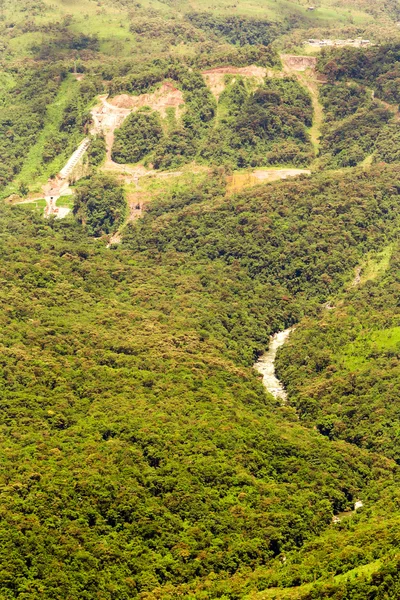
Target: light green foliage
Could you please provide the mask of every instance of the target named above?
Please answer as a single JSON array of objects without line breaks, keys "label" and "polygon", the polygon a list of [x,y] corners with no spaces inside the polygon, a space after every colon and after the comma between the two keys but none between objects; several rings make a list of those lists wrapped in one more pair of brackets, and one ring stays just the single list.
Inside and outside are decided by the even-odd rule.
[{"label": "light green foliage", "polygon": [[30,202],[25,202],[20,204],[20,207],[25,210],[29,211],[33,210],[38,212],[42,215],[44,214],[44,210],[46,205],[46,203],[45,199],[40,199]]}]

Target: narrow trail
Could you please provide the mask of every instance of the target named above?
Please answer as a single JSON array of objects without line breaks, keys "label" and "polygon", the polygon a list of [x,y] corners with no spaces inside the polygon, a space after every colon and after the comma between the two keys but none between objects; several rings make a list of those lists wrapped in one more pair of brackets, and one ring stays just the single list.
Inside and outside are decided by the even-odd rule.
[{"label": "narrow trail", "polygon": [[287,55],[282,54],[281,57],[285,73],[296,77],[300,84],[307,89],[310,94],[313,108],[313,121],[312,126],[309,131],[311,140],[315,151],[315,155],[317,156],[320,144],[321,130],[324,115],[322,106],[319,100],[319,85],[317,80],[315,71],[316,61],[316,57]]},{"label": "narrow trail", "polygon": [[375,93],[376,92],[372,89],[367,90],[370,92],[372,100],[380,104],[385,108],[391,112],[393,113],[396,122],[400,122],[400,114],[399,107],[395,105],[389,103],[381,99],[376,97]]},{"label": "narrow trail", "polygon": [[269,347],[267,352],[259,358],[254,367],[259,373],[263,375],[263,384],[266,388],[268,392],[274,396],[275,399],[280,399],[284,405],[287,399],[287,394],[282,383],[277,379],[275,372],[275,361],[278,349],[284,344],[294,329],[294,327],[292,327],[274,334],[270,339]]},{"label": "narrow trail", "polygon": [[309,131],[311,140],[313,144],[316,155],[317,155],[320,144],[321,131],[323,120],[323,108],[319,100],[319,93],[318,84],[311,74],[307,73],[298,73],[296,75],[300,83],[307,88],[310,94],[314,113],[312,126]]}]

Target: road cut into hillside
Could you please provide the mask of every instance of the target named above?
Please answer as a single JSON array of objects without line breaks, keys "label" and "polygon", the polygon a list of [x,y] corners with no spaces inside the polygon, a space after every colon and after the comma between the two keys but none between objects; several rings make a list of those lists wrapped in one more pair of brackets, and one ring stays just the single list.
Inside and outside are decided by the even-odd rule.
[{"label": "road cut into hillside", "polygon": [[320,143],[321,131],[324,115],[323,108],[319,99],[319,83],[322,83],[318,78],[316,71],[317,57],[290,55],[282,54],[281,57],[285,74],[296,77],[300,84],[308,90],[311,98],[313,109],[313,123],[309,133],[315,150],[315,156],[317,157]]},{"label": "road cut into hillside", "polygon": [[102,134],[105,136],[107,157],[106,158],[105,169],[120,170],[126,166],[114,162],[112,158],[112,151],[115,135],[115,130],[121,127],[126,118],[132,113],[137,111],[144,107],[148,107],[155,111],[159,112],[162,118],[166,118],[168,109],[175,109],[175,118],[179,118],[183,109],[184,101],[182,92],[169,82],[165,81],[155,92],[143,94],[137,96],[124,94],[110,98],[106,95],[99,96],[99,103],[92,109],[91,113],[93,121],[92,134]]}]

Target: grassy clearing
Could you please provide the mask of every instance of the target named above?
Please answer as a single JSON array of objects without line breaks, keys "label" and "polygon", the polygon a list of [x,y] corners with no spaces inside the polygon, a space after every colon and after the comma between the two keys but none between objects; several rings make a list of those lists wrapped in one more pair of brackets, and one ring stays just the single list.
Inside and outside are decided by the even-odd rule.
[{"label": "grassy clearing", "polygon": [[242,189],[256,185],[259,181],[254,175],[252,171],[244,171],[246,172],[235,171],[233,174],[227,177],[227,193],[232,194],[240,192]]},{"label": "grassy clearing", "polygon": [[382,331],[376,331],[372,336],[372,340],[374,344],[379,349],[386,350],[390,350],[396,348],[400,343],[400,326],[396,326]]},{"label": "grassy clearing", "polygon": [[390,261],[394,248],[394,244],[388,244],[381,252],[369,255],[361,266],[361,274],[360,283],[361,285],[371,280],[374,280],[384,274],[389,267]]},{"label": "grassy clearing", "polygon": [[[396,348],[400,341],[400,327],[395,327],[378,330],[373,330],[373,325],[370,329],[361,332],[359,336],[352,342],[346,345],[343,351],[341,359],[342,365],[350,371],[368,368],[371,358],[375,352],[379,352]],[[388,269],[390,265],[390,261],[394,250],[394,244],[388,244],[381,252],[369,254],[361,265],[360,278],[358,285],[362,285],[369,281],[375,280],[382,276]]]},{"label": "grassy clearing", "polygon": [[369,154],[359,165],[366,169],[369,168],[372,164],[374,158],[374,154]]},{"label": "grassy clearing", "polygon": [[[82,33],[86,35],[97,35],[100,42],[100,51],[111,56],[127,56],[134,48],[134,37],[129,30],[129,19],[127,19],[127,10],[122,9],[110,2],[102,5],[88,0],[44,0],[44,8],[35,15],[35,22],[41,25],[46,25],[63,19],[67,14],[73,16],[69,28],[73,33]],[[38,40],[38,33],[29,32],[20,35],[10,40],[10,48],[15,56],[31,56],[31,47],[47,37],[41,33]],[[6,19],[15,23],[20,23],[26,21],[26,13],[9,0],[5,8]]]},{"label": "grassy clearing", "polygon": [[313,123],[311,127],[308,131],[312,143],[314,148],[315,154],[317,156],[320,143],[321,129],[324,117],[323,108],[319,100],[319,87],[312,73],[305,71],[307,72],[296,72],[295,74],[298,79],[299,83],[305,87],[309,93],[311,98],[313,109]]},{"label": "grassy clearing", "polygon": [[342,358],[342,363],[345,368],[351,371],[368,368],[372,356],[377,353],[394,350],[400,346],[400,325],[386,329],[373,331],[367,331],[360,334],[354,342],[347,344],[343,350]]},{"label": "grassy clearing", "polygon": [[2,98],[2,94],[6,92],[12,88],[14,84],[14,77],[9,73],[4,72],[0,72],[0,99]]},{"label": "grassy clearing", "polygon": [[30,150],[24,162],[24,166],[14,181],[5,191],[4,196],[16,193],[21,183],[34,188],[32,191],[39,190],[41,185],[46,181],[51,174],[55,174],[62,168],[66,157],[61,154],[48,164],[44,166],[42,162],[42,158],[45,144],[49,137],[57,132],[62,119],[64,109],[77,91],[78,84],[73,77],[68,77],[61,85],[55,101],[48,107],[45,127],[42,130],[36,144]]},{"label": "grassy clearing", "polygon": [[31,202],[29,202],[19,203],[17,206],[24,209],[24,210],[31,211],[38,211],[42,213],[43,213],[46,206],[46,202],[45,199],[39,199]]},{"label": "grassy clearing", "polygon": [[290,588],[286,589],[282,588],[272,588],[258,593],[254,593],[246,597],[246,600],[272,600],[297,599],[307,592],[311,591],[315,584],[321,584],[325,583],[336,584],[362,577],[369,579],[382,565],[382,560],[377,560],[375,561],[355,568],[343,574],[337,575],[327,580],[318,580],[314,583],[305,584],[296,588]]},{"label": "grassy clearing", "polygon": [[72,210],[74,204],[74,200],[72,195],[70,196],[61,196],[56,202],[56,207],[63,208],[68,208]]},{"label": "grassy clearing", "polygon": [[140,180],[139,190],[146,192],[153,197],[160,197],[175,193],[177,194],[184,189],[188,187],[192,187],[199,183],[203,178],[208,169],[202,169],[197,172],[191,171],[187,169],[180,171],[179,170],[177,175],[173,175],[164,177],[154,176],[142,177]]},{"label": "grassy clearing", "polygon": [[[253,170],[242,170],[234,171],[233,174],[227,177],[227,194],[232,194],[240,192],[243,189],[252,186],[275,182],[298,174],[291,171],[297,171],[297,169],[291,169],[286,165],[274,168],[263,168],[261,167],[256,169],[258,176],[256,176]],[[309,172],[304,169],[305,174]]]}]

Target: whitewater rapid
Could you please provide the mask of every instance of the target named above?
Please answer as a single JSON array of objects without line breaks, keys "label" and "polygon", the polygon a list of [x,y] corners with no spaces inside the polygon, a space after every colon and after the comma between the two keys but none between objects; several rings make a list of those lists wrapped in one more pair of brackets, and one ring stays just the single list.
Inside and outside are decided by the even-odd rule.
[{"label": "whitewater rapid", "polygon": [[275,371],[275,362],[277,351],[287,340],[294,327],[292,327],[285,330],[278,332],[271,336],[268,351],[263,355],[259,359],[254,365],[254,367],[259,373],[263,375],[263,384],[269,393],[271,393],[276,399],[280,399],[284,404],[287,399],[287,394],[283,385],[276,376]]}]

